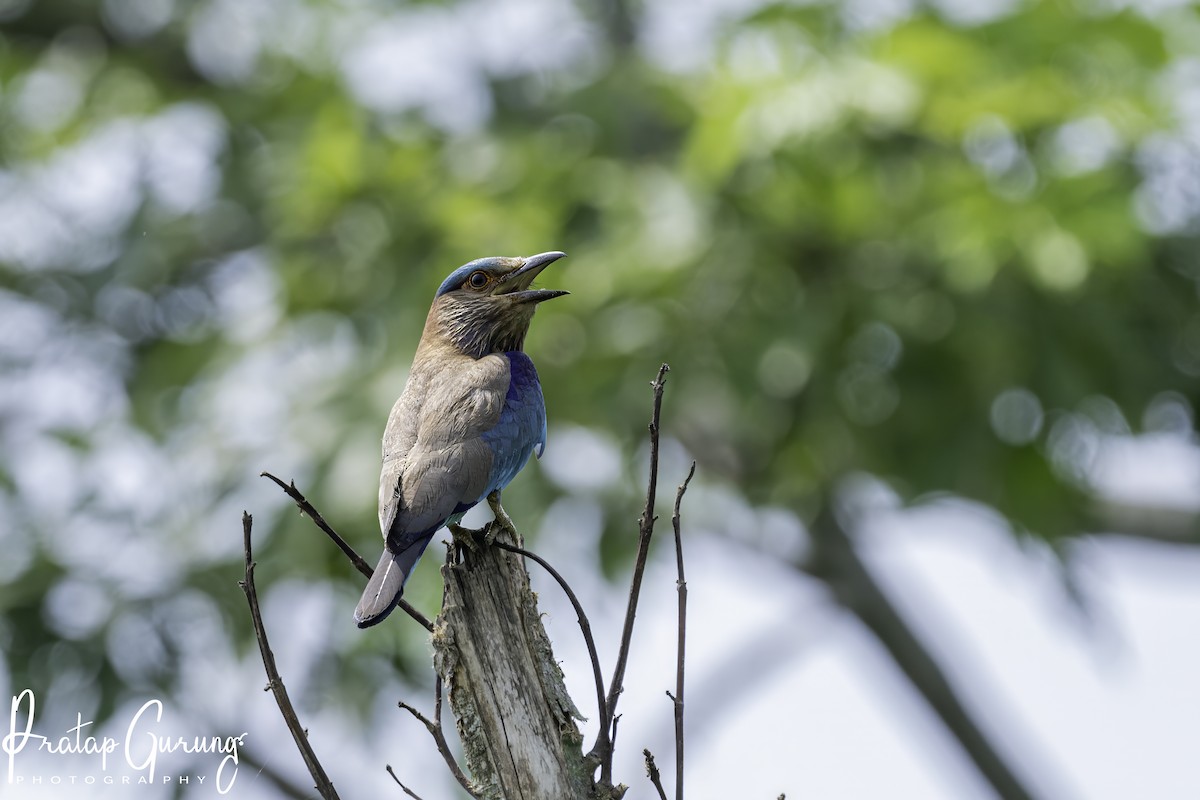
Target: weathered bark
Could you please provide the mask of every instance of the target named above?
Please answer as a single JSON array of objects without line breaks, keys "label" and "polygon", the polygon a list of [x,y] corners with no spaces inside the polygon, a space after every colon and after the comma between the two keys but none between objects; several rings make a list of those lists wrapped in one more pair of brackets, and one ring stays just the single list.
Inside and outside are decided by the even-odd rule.
[{"label": "weathered bark", "polygon": [[575,720],[583,718],[564,688],[562,672],[553,655],[521,557],[495,547],[461,548],[461,560],[442,567],[445,586],[442,611],[435,622],[433,638],[435,667],[449,689],[449,699],[470,772],[479,795],[488,800],[585,800],[592,791],[592,774],[582,752],[582,736]]}]

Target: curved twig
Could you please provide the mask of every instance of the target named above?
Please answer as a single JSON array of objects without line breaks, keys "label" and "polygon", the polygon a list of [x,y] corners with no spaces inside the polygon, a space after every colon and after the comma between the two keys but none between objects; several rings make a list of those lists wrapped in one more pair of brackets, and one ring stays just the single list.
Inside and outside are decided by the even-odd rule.
[{"label": "curved twig", "polygon": [[307,734],[299,720],[277,668],[272,650],[269,645],[258,601],[254,578],[255,563],[252,558],[252,515],[243,511],[243,524],[245,567],[244,580],[239,583],[245,594],[250,610],[256,637],[268,679],[267,689],[271,690],[296,745],[300,752],[323,800],[339,800],[339,796],[308,741]]},{"label": "curved twig", "polygon": [[598,746],[601,741],[608,746],[608,727],[605,722],[606,708],[605,689],[597,650],[588,617],[573,590],[561,574],[544,559],[531,551],[495,539],[492,545],[533,560],[546,570],[558,583],[570,601],[577,615],[577,619],[591,660],[596,689],[600,726]]}]

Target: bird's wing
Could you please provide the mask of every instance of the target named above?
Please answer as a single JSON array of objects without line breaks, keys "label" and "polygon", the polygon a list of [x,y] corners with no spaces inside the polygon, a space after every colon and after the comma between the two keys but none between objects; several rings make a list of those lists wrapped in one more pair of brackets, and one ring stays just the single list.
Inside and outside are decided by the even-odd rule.
[{"label": "bird's wing", "polygon": [[510,377],[503,408],[495,425],[480,437],[494,454],[485,495],[496,489],[503,489],[525,465],[531,453],[536,452],[539,458],[544,448],[547,434],[544,401],[537,373],[530,358],[524,352],[516,351],[503,354],[508,359]]},{"label": "bird's wing", "polygon": [[400,482],[407,459],[417,440],[423,400],[427,395],[431,372],[427,369],[419,370],[415,368],[410,371],[404,389],[391,410],[382,441],[382,462],[379,487],[378,510],[380,529],[386,535],[400,506]]},{"label": "bird's wing", "polygon": [[[416,385],[423,391],[418,403],[411,404],[416,423],[397,423],[397,431],[405,431],[405,425],[413,424],[414,432],[408,439],[398,434],[396,442],[412,442],[402,457],[385,463],[381,477],[380,520],[390,549],[395,553],[432,534],[453,515],[463,512],[486,495],[494,455],[481,436],[499,421],[509,386],[509,362],[505,357],[492,355],[478,360],[467,358],[430,367],[427,377],[411,378],[405,394]],[[397,407],[407,411],[408,402],[397,402]]]}]

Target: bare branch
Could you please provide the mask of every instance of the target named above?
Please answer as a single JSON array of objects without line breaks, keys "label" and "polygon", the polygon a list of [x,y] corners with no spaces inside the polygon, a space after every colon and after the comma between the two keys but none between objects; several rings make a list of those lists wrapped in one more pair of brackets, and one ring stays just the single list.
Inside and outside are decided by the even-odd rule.
[{"label": "bare branch", "polygon": [[492,545],[533,560],[541,566],[556,580],[567,596],[573,607],[591,659],[594,681],[596,687],[600,729],[597,747],[603,749],[610,749],[609,730],[605,723],[606,711],[605,689],[598,655],[589,620],[579,600],[566,580],[546,561],[535,553],[496,539]]},{"label": "bare branch", "polygon": [[396,783],[407,795],[415,800],[422,800],[422,798],[402,783],[390,765],[385,765],[386,770]]},{"label": "bare branch", "polygon": [[684,481],[678,488],[672,518],[677,565],[678,620],[677,631],[676,692],[672,697],[674,712],[676,755],[676,800],[683,800],[684,772],[684,700],[686,633],[687,587],[685,576],[681,530],[681,505],[683,497],[695,473],[696,463],[694,460]]},{"label": "bare branch", "polygon": [[407,711],[425,726],[434,740],[435,744],[447,767],[463,789],[473,798],[480,798],[471,783],[457,762],[451,750],[445,737],[440,718],[440,713],[442,702],[442,682],[440,676],[435,685],[435,712],[436,722],[429,719],[412,706],[403,701],[399,701],[398,706]]},{"label": "bare branch", "polygon": [[653,755],[647,748],[643,750],[647,775],[654,786],[659,796],[660,800],[667,800],[666,794],[661,782],[661,776]]},{"label": "bare branch", "polygon": [[398,706],[409,713],[426,727],[429,732],[436,738],[437,735],[438,725],[431,720],[414,707],[402,700],[398,702]]},{"label": "bare branch", "polygon": [[[369,579],[374,571],[369,563],[364,559],[329,525],[317,510],[296,487],[294,481],[288,484],[272,474],[264,471],[260,473],[260,477],[267,477],[279,486],[295,503],[303,514],[307,515],[343,552],[359,572]],[[401,597],[399,607],[431,633],[433,628],[432,622],[419,611]]]},{"label": "bare branch", "polygon": [[278,672],[273,653],[269,645],[258,601],[254,578],[255,563],[252,558],[252,516],[243,511],[243,524],[245,567],[244,581],[239,582],[246,596],[250,610],[256,637],[268,679],[268,687],[271,691],[307,767],[315,782],[315,787],[324,800],[340,800],[337,793],[308,742],[307,733],[301,724],[292,705],[281,677]]},{"label": "bare branch", "polygon": [[[639,521],[639,534],[638,547],[618,655],[607,699],[606,718],[601,720],[602,726],[608,727],[615,715],[618,698],[623,689],[623,681],[628,659],[637,606],[655,520],[654,511],[657,483],[659,455],[659,431],[662,399],[666,374],[671,368],[665,363],[660,366],[656,379],[652,382],[654,402],[651,421],[649,425],[650,443],[650,468],[645,507]],[[613,748],[610,741],[607,751],[602,747],[603,743],[599,740],[594,751],[600,756],[602,784],[611,784]]]},{"label": "bare branch", "polygon": [[328,535],[349,559],[358,571],[369,579],[373,571],[369,563],[364,559],[324,520],[323,516],[319,513],[296,487],[294,481],[286,485],[281,479],[268,472],[260,472],[260,477],[267,477],[279,486],[295,503],[304,514],[310,517],[319,528]]}]

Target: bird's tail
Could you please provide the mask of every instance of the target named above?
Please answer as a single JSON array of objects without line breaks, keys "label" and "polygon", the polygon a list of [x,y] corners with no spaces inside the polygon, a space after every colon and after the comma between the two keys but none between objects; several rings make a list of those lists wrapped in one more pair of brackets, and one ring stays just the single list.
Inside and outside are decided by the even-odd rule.
[{"label": "bird's tail", "polygon": [[389,548],[385,549],[353,614],[359,628],[366,628],[381,622],[397,605],[401,597],[405,583],[431,538],[422,539],[398,553],[393,553]]}]

